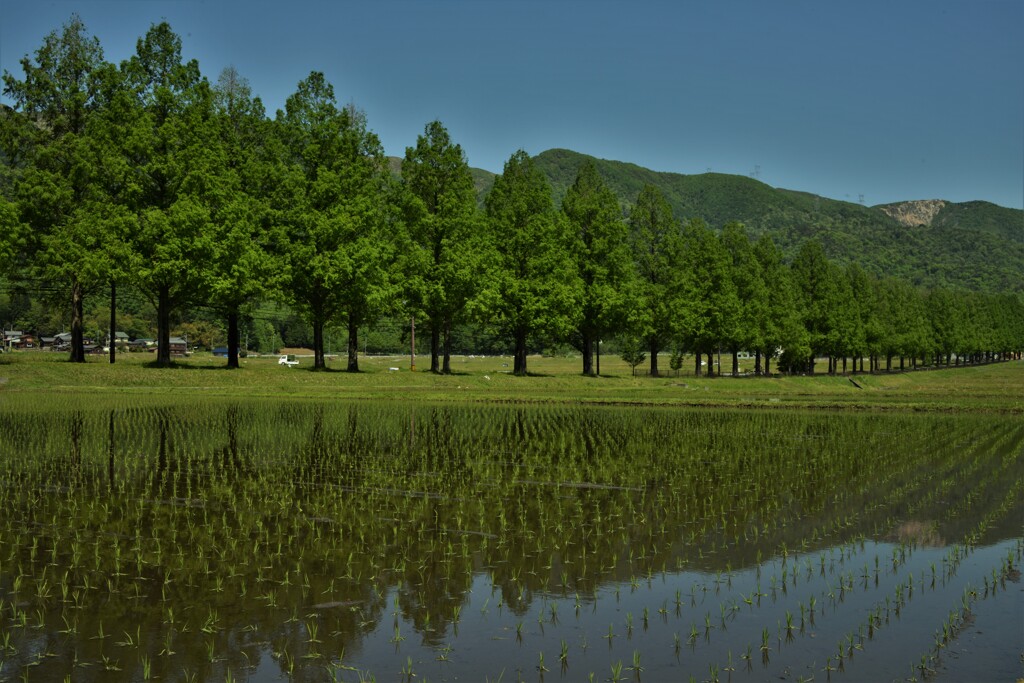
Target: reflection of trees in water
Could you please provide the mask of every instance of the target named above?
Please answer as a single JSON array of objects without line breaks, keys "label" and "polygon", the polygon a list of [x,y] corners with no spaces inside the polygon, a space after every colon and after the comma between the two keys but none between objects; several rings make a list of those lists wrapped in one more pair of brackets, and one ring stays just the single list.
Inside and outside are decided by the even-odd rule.
[{"label": "reflection of trees in water", "polygon": [[[22,465],[3,464],[31,489],[52,484],[55,471],[80,472],[87,486],[50,496],[43,510],[21,511],[28,498],[12,502],[11,519],[58,515],[66,494],[81,508],[99,504],[86,497],[91,484],[105,484],[103,502],[114,514],[91,517],[102,576],[141,575],[142,598],[130,600],[123,593],[85,610],[109,622],[125,620],[162,632],[168,604],[181,604],[190,630],[178,633],[179,650],[205,652],[201,621],[216,608],[219,628],[211,637],[229,651],[229,662],[258,656],[266,640],[298,659],[307,654],[354,652],[364,635],[380,625],[389,631],[390,597],[428,645],[442,644],[477,575],[487,572],[504,608],[522,617],[539,595],[574,596],[589,602],[600,587],[682,569],[740,570],[786,549],[803,552],[894,529],[893,520],[944,520],[944,494],[934,494],[936,471],[948,480],[941,490],[954,490],[965,465],[959,447],[980,429],[975,422],[942,417],[802,415],[663,410],[438,406],[210,401],[201,411],[171,404],[75,410],[53,415],[0,416],[0,446],[26,448]],[[983,420],[994,449],[975,452],[972,485],[990,487],[972,499],[970,520],[984,515],[1022,475],[1020,459],[1001,457],[1006,445],[1024,442],[1024,427]],[[895,533],[898,540],[920,545],[941,545],[948,527],[903,521]],[[68,450],[56,454],[24,426],[54,432]]]}]

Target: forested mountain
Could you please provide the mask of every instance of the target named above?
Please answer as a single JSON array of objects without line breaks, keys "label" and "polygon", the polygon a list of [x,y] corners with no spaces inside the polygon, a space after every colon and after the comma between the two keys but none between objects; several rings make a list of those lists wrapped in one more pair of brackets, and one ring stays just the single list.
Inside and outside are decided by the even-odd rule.
[{"label": "forested mountain", "polygon": [[[551,181],[555,202],[559,203],[585,161],[593,161],[602,177],[628,212],[644,184],[652,184],[663,192],[677,219],[702,218],[716,231],[730,221],[742,221],[753,238],[768,232],[789,259],[807,238],[818,238],[830,258],[842,263],[857,263],[874,275],[895,275],[921,286],[949,286],[987,292],[1023,292],[1024,284],[1024,212],[980,201],[963,203],[931,202],[930,211],[906,211],[900,221],[899,206],[925,204],[918,202],[872,207],[820,197],[807,193],[775,188],[749,177],[715,173],[688,175],[652,171],[630,163],[597,159],[568,150],[552,149],[535,156],[537,166]],[[480,182],[487,172],[478,171],[478,189],[482,194],[490,187]],[[929,220],[914,220],[913,216],[926,216]]]}]

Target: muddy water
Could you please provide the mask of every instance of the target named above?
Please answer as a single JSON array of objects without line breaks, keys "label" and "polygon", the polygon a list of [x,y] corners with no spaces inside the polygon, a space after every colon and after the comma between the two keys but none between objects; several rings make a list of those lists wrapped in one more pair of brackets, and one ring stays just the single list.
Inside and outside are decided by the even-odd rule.
[{"label": "muddy water", "polygon": [[0,409],[0,680],[402,680],[744,680],[1010,680],[1021,676],[1022,564],[1024,504],[1024,426],[1000,417],[549,407],[472,407],[294,402],[79,401],[69,398],[55,405]]}]

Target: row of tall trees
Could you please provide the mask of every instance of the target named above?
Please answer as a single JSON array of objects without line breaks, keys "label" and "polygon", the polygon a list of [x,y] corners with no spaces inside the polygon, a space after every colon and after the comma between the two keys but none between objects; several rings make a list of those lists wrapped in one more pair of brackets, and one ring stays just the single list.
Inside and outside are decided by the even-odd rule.
[{"label": "row of tall trees", "polygon": [[830,263],[818,242],[808,242],[788,265],[767,235],[752,241],[741,224],[731,222],[718,235],[700,220],[678,221],[657,188],[646,186],[626,212],[592,164],[584,164],[558,207],[547,180],[524,151],[513,154],[480,208],[465,154],[440,122],[430,122],[402,159],[397,177],[361,111],[338,104],[332,85],[317,71],[304,78],[272,119],[239,73],[228,67],[212,85],[181,53],[181,40],[165,22],[154,26],[137,44],[136,55],[116,66],[105,61],[99,43],[75,16],[22,63],[22,78],[4,73],[4,91],[17,105],[0,116],[3,161],[0,179],[0,260],[18,276],[58,284],[70,293],[73,361],[83,361],[82,302],[87,295],[110,292],[111,328],[115,327],[117,283],[128,283],[147,295],[157,311],[158,365],[170,364],[169,331],[173,311],[203,305],[222,315],[228,332],[229,366],[238,367],[239,320],[260,300],[281,300],[304,317],[312,328],[315,368],[325,367],[324,330],[339,324],[348,329],[348,370],[358,371],[359,330],[385,315],[415,316],[428,331],[432,372],[449,373],[453,328],[470,320],[500,333],[514,350],[514,373],[527,373],[527,350],[539,340],[570,342],[582,352],[584,374],[599,374],[600,340],[617,337],[650,351],[650,374],[659,374],[659,352],[668,351],[677,370],[684,352],[696,355],[695,372],[702,373],[701,359],[726,350],[736,371],[739,351],[755,352],[758,372],[769,372],[774,358],[787,370],[813,370],[814,357],[827,357],[833,373],[850,358],[880,363],[975,359],[1019,351],[1024,344],[1024,309],[1019,298],[937,290],[923,292],[900,280],[873,278],[857,267]]}]

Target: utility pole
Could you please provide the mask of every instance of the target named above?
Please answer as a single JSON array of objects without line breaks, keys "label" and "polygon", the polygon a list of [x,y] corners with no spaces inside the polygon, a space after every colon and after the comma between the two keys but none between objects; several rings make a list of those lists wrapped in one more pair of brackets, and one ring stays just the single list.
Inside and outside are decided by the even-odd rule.
[{"label": "utility pole", "polygon": [[116,281],[111,280],[110,301],[110,321],[109,334],[110,338],[109,355],[109,364],[115,364],[116,342]]},{"label": "utility pole", "polygon": [[411,358],[410,371],[414,373],[416,369],[415,362],[415,316],[416,315],[412,314],[411,319]]}]

